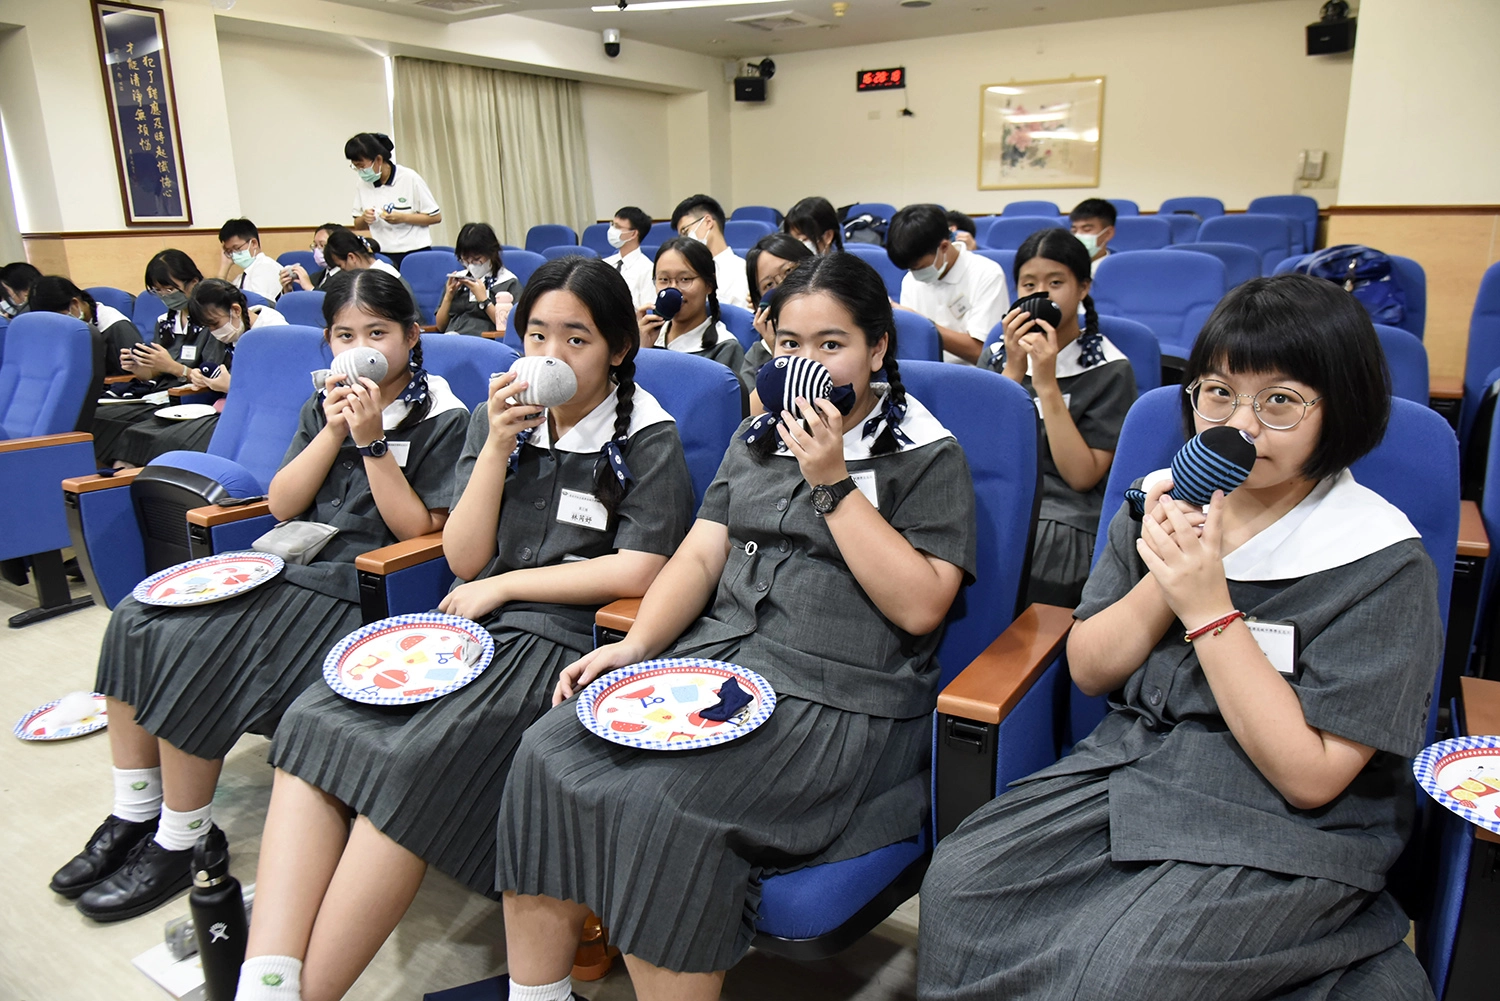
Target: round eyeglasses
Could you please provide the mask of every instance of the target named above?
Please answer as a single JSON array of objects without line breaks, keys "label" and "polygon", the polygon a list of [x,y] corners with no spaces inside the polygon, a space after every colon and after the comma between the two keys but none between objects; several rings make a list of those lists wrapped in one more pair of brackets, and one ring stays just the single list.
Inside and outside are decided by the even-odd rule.
[{"label": "round eyeglasses", "polygon": [[659,291],[674,286],[680,289],[686,289],[701,278],[696,275],[685,275],[675,277],[667,276],[655,277],[654,282]]},{"label": "round eyeglasses", "polygon": [[1289,388],[1276,386],[1265,388],[1252,396],[1236,393],[1233,388],[1220,381],[1205,379],[1197,382],[1185,389],[1195,413],[1206,421],[1217,424],[1228,421],[1242,400],[1250,400],[1253,413],[1262,425],[1272,430],[1290,430],[1302,421],[1308,409],[1320,402],[1321,397],[1308,401],[1298,392]]}]

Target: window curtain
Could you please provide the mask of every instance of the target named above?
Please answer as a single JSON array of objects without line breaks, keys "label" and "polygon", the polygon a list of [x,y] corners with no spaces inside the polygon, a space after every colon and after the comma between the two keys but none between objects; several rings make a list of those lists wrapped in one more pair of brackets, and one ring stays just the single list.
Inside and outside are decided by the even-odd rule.
[{"label": "window curtain", "polygon": [[396,162],[408,164],[426,179],[445,215],[433,242],[451,244],[465,222],[489,222],[504,243],[522,247],[529,227],[545,223],[564,223],[579,232],[593,220],[592,190],[582,116],[580,84],[575,81],[397,56],[394,65]]}]

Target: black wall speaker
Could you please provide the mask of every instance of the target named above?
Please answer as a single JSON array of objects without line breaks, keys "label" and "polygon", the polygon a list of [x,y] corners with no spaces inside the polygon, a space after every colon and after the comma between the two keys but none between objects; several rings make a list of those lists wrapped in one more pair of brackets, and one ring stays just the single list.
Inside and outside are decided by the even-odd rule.
[{"label": "black wall speaker", "polygon": [[758,76],[737,76],[734,81],[734,99],[738,102],[764,102],[766,98],[766,78]]},{"label": "black wall speaker", "polygon": [[1351,18],[1343,20],[1318,23],[1306,26],[1306,47],[1308,56],[1349,52],[1354,48],[1357,18]]}]

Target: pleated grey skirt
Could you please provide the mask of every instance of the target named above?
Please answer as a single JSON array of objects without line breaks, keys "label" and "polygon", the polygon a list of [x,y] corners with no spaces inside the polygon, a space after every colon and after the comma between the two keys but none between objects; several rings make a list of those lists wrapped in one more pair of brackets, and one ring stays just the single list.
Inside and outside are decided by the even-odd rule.
[{"label": "pleated grey skirt", "polygon": [[171,451],[206,451],[220,416],[216,414],[192,420],[184,421],[169,420],[153,416],[134,424],[119,435],[114,446],[110,461],[123,461],[135,466],[143,466],[161,455]]},{"label": "pleated grey skirt", "polygon": [[[583,902],[601,916],[614,945],[654,965],[681,972],[727,970],[745,955],[755,934],[761,876],[856,856],[917,834],[927,811],[931,717],[900,720],[866,716],[784,696],[765,725],[737,741],[700,751],[660,752],[637,750],[602,740],[578,723],[575,699],[554,708],[524,734],[500,808],[498,889]],[[705,655],[733,661],[732,650]]]},{"label": "pleated grey skirt", "polygon": [[1284,875],[1246,867],[1175,863],[1115,863],[1110,858],[1108,775],[1062,775],[1016,787],[985,806],[940,843],[921,890],[918,996],[926,1001],[1062,1001],[1150,1001],[1259,999],[1409,1001],[1433,996],[1421,967],[1402,942],[1409,922],[1389,893],[1371,893],[1332,880]]},{"label": "pleated grey skirt", "polygon": [[1028,602],[1050,604],[1068,608],[1077,608],[1091,567],[1096,534],[1082,531],[1060,522],[1039,518],[1036,528],[1030,580],[1027,593]]},{"label": "pleated grey skirt", "polygon": [[89,430],[93,437],[96,458],[101,465],[109,465],[117,459],[118,440],[124,433],[137,424],[154,419],[154,413],[162,405],[141,403],[122,403],[96,406]]},{"label": "pleated grey skirt", "polygon": [[560,670],[586,653],[524,631],[492,629],[497,647],[490,667],[476,681],[443,698],[412,706],[371,706],[346,699],[320,684],[306,690],[285,715],[272,747],[271,764],[320,788],[352,807],[398,844],[477,891],[494,897],[496,846],[494,825],[511,760],[526,728],[547,710]]},{"label": "pleated grey skirt", "polygon": [[188,753],[210,759],[223,758],[243,733],[271,734],[294,699],[315,682],[321,684],[323,661],[330,647],[361,624],[359,605],[276,579],[243,595],[220,602],[183,608],[166,608],[142,604],[127,596],[113,611],[102,645],[94,689],[133,706],[137,719],[147,731]]}]

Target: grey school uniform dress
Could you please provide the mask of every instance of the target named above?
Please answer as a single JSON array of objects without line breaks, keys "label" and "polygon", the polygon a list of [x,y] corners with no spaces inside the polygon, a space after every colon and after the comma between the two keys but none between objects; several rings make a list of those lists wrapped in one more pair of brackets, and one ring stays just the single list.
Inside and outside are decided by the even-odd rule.
[{"label": "grey school uniform dress", "polygon": [[[442,699],[410,706],[377,707],[349,701],[320,684],[308,689],[289,710],[272,748],[272,764],[336,796],[398,843],[476,891],[494,896],[495,852],[494,822],[511,758],[525,728],[548,709],[560,670],[592,649],[593,606],[511,601],[481,621],[495,639],[495,657],[480,678]],[[669,556],[685,536],[692,512],[692,485],[674,422],[652,397],[636,388],[629,439],[621,449],[633,480],[611,521],[597,508],[590,526],[571,522],[581,498],[593,498],[596,465],[612,432],[616,410],[615,392],[550,448],[545,427],[520,448],[506,481],[497,533],[497,555],[478,577],[482,579],[517,570],[587,560],[624,549]],[[458,494],[464,490],[489,431],[487,402],[475,411],[458,469]]]},{"label": "grey school uniform dress", "polygon": [[705,346],[705,341],[710,340],[708,332],[712,321],[711,316],[694,328],[673,336],[673,321],[668,321],[662,328],[658,338],[658,345],[665,345],[668,350],[696,354],[720,363],[731,370],[740,381],[746,398],[755,388],[755,370],[747,367],[744,351],[737,338],[720,322],[714,325],[713,343]]},{"label": "grey school uniform dress", "polygon": [[[379,515],[360,454],[347,436],[311,507],[296,519],[332,524],[340,530],[309,566],[287,566],[279,577],[244,594],[221,602],[180,608],[145,605],[127,596],[113,611],[102,646],[95,689],[133,706],[137,720],[147,731],[186,752],[209,759],[223,757],[244,732],[270,734],[295,698],[320,678],[327,649],[361,624],[355,557],[397,541]],[[453,469],[462,448],[467,412],[440,377],[428,376],[432,404],[428,417],[405,432],[394,430],[411,406],[398,399],[383,414],[389,442],[408,442],[403,475],[428,509],[449,508],[454,493]],[[296,458],[325,425],[321,394],[315,393],[302,408],[298,428],[282,465]]]},{"label": "grey school uniform dress", "polygon": [[[466,285],[461,287],[451,296],[448,320],[444,333],[477,335],[497,329],[496,323],[489,315],[484,306],[493,301],[497,293],[504,292],[511,294],[513,303],[521,297],[522,286],[516,276],[503,267],[498,273],[489,275],[483,280],[488,292],[488,301],[484,304],[478,303]],[[505,326],[503,318],[497,328],[503,330]]]},{"label": "grey school uniform dress", "polygon": [[[1321,809],[1291,807],[1251,762],[1222,717],[1182,625],[1175,622],[1124,686],[1103,722],[1063,760],[1022,780],[970,817],[939,845],[922,890],[919,996],[925,999],[1104,999],[1134,1001],[1186,998],[1400,1001],[1432,997],[1425,976],[1403,943],[1408,919],[1383,886],[1411,830],[1415,799],[1409,758],[1422,747],[1434,673],[1443,647],[1435,569],[1406,518],[1344,471],[1224,560],[1234,607],[1263,620],[1294,622],[1301,636],[1291,683],[1309,725],[1376,749],[1370,762],[1343,793]],[[1141,526],[1121,510],[1075,616],[1086,620],[1122,598],[1147,573],[1135,549]]]},{"label": "grey school uniform dress", "polygon": [[[1043,489],[1035,535],[1027,600],[1071,608],[1078,604],[1091,567],[1108,473],[1090,491],[1076,491],[1063,478],[1053,458],[1043,426],[1043,447],[1040,453]],[[1137,397],[1134,372],[1126,356],[1100,334],[1092,344],[1084,335],[1060,350],[1055,361],[1058,385],[1070,415],[1085,443],[1092,449],[1115,451],[1125,416]],[[1003,368],[1003,354],[987,351],[982,363],[998,372]],[[1036,401],[1029,365],[1023,385]]]},{"label": "grey school uniform dress", "polygon": [[[95,413],[90,429],[93,435],[96,457],[102,465],[111,465],[118,457],[116,447],[119,436],[132,426],[152,418],[156,410],[171,404],[133,402],[100,404]],[[175,363],[197,365],[199,354],[207,350],[209,344],[218,344],[206,328],[192,322],[185,311],[168,311],[157,319],[153,341],[166,349]],[[182,384],[184,380],[169,373],[152,380],[135,379],[126,384],[115,386],[105,393],[105,398],[138,400],[141,395],[163,391]]]},{"label": "grey school uniform dress", "polygon": [[[584,902],[602,917],[614,945],[657,966],[688,973],[729,969],[746,953],[754,935],[762,875],[853,857],[918,834],[927,811],[931,723],[939,672],[933,656],[942,631],[911,637],[884,617],[854,579],[824,521],[816,515],[797,460],[785,451],[761,459],[736,435],[705,498],[698,518],[727,525],[731,548],[710,607],[663,656],[721,659],[758,671],[777,693],[778,703],[768,722],[741,739],[710,749],[671,753],[637,750],[600,739],[582,727],[572,699],[545,714],[522,738],[500,809],[498,889]],[[973,573],[975,562],[974,492],[961,447],[914,399],[902,425],[912,441],[898,452],[872,457],[869,450],[885,423],[878,419],[845,434],[845,455],[853,478],[877,498],[879,511],[915,548]]]}]

